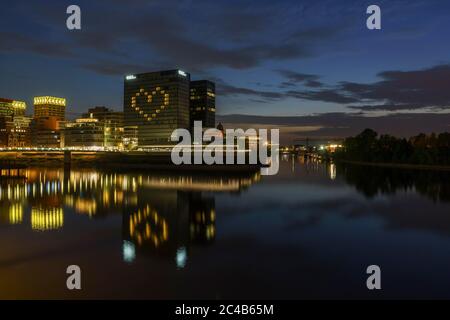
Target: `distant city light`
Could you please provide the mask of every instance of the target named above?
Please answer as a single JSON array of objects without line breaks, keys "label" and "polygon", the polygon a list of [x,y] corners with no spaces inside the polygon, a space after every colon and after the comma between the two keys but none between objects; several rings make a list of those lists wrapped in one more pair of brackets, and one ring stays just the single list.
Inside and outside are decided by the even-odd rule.
[{"label": "distant city light", "polygon": [[177,251],[176,256],[176,260],[177,268],[180,269],[184,268],[186,264],[187,260],[187,252],[185,247],[180,247]]},{"label": "distant city light", "polygon": [[126,80],[131,80],[136,79],[136,76],[134,75],[127,75],[126,78]]},{"label": "distant city light", "polygon": [[182,71],[183,70],[178,70],[178,74],[185,77],[187,76],[186,72]]},{"label": "distant city light", "polygon": [[135,259],[136,255],[135,251],[135,247],[133,243],[129,241],[123,241],[123,260],[126,262],[133,262]]},{"label": "distant city light", "polygon": [[94,118],[79,118],[74,121],[77,123],[89,123],[98,122],[98,119]]}]

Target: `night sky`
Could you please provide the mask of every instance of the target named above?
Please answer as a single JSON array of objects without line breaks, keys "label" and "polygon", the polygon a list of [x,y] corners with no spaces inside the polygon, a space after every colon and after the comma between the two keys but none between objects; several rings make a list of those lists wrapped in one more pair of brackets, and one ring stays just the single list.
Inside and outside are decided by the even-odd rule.
[{"label": "night sky", "polygon": [[[178,68],[191,73],[193,79],[209,79],[216,82],[218,119],[230,125],[281,127],[284,140],[309,136],[333,137],[353,134],[368,125],[381,132],[404,135],[435,131],[450,131],[450,40],[450,2],[438,0],[408,1],[326,1],[206,0],[184,1],[167,0],[25,1],[7,2],[3,0],[0,15],[0,97],[24,100],[28,103],[28,113],[32,113],[32,97],[36,95],[53,95],[68,98],[68,117],[77,117],[88,108],[97,105],[104,105],[118,110],[122,110],[123,76],[127,74]],[[66,7],[72,4],[80,5],[82,15],[82,30],[71,31],[66,28]],[[371,4],[380,5],[382,12],[382,30],[367,30],[366,25],[366,7]]]}]

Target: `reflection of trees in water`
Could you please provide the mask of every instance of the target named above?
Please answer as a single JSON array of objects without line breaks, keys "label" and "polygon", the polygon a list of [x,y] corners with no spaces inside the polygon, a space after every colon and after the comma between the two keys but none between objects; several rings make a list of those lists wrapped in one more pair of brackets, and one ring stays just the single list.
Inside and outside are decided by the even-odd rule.
[{"label": "reflection of trees in water", "polygon": [[371,198],[379,194],[394,194],[399,191],[415,190],[420,194],[436,201],[450,202],[450,172],[444,171],[420,170],[411,170],[392,168],[343,164],[339,164],[337,170],[337,177],[343,177],[348,184],[355,186],[358,191],[362,193],[367,197]]}]

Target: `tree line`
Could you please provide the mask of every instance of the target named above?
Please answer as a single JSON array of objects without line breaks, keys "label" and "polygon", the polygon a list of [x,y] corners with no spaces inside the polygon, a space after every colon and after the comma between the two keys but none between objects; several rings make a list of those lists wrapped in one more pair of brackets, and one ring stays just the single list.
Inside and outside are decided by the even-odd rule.
[{"label": "tree line", "polygon": [[446,132],[438,134],[433,133],[428,135],[423,133],[409,138],[399,138],[389,135],[380,135],[375,131],[371,129],[366,129],[359,134],[353,137],[346,138],[343,143],[343,147],[337,150],[334,155],[335,159],[340,159],[356,161],[386,163],[412,164],[425,165],[450,165],[450,133]]}]

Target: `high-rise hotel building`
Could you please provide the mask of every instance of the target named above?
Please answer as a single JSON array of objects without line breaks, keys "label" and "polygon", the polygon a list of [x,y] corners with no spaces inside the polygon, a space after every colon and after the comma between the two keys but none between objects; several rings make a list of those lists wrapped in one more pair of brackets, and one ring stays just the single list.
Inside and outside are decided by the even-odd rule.
[{"label": "high-rise hotel building", "polygon": [[215,114],[216,110],[215,103],[215,83],[207,80],[201,80],[199,81],[192,81],[190,84],[190,116],[191,128],[193,127],[194,121],[202,121],[203,128],[215,128]]},{"label": "high-rise hotel building", "polygon": [[163,71],[129,75],[125,77],[124,84],[124,121],[125,131],[128,128],[137,128],[138,142],[138,146],[158,146],[171,144],[170,138],[173,131],[179,128],[189,129],[190,125],[190,96],[189,92],[190,86],[190,74],[179,70],[170,70],[168,71]]}]

